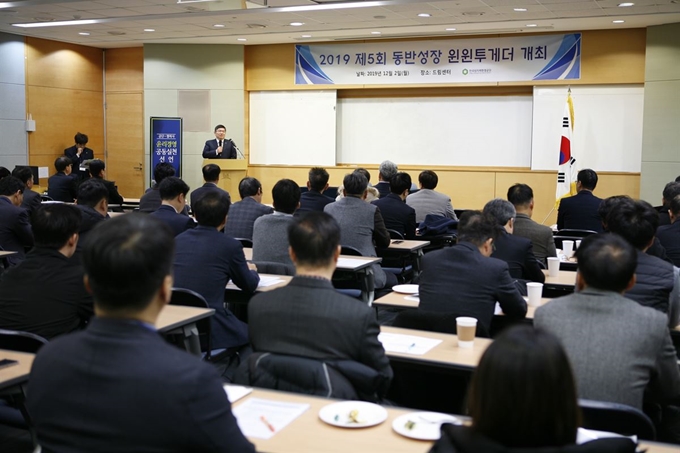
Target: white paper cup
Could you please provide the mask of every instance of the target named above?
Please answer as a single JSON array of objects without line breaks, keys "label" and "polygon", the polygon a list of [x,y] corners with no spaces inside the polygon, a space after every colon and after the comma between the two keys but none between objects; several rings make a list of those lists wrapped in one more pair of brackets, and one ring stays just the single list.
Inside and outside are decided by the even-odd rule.
[{"label": "white paper cup", "polygon": [[542,295],[543,284],[536,282],[530,282],[526,284],[527,288],[528,296],[528,304],[535,307],[540,306]]},{"label": "white paper cup", "polygon": [[563,240],[562,243],[562,248],[565,255],[567,259],[571,257],[573,253],[574,249],[574,241],[570,240]]},{"label": "white paper cup", "polygon": [[548,264],[549,276],[552,277],[557,277],[559,274],[560,263],[560,259],[556,257],[548,257],[547,260]]},{"label": "white paper cup", "polygon": [[456,317],[457,328],[458,342],[458,346],[462,348],[471,348],[473,347],[476,331],[477,319],[470,317]]},{"label": "white paper cup", "polygon": [[581,240],[576,240],[575,243],[575,248],[577,249],[579,248],[581,244]]}]

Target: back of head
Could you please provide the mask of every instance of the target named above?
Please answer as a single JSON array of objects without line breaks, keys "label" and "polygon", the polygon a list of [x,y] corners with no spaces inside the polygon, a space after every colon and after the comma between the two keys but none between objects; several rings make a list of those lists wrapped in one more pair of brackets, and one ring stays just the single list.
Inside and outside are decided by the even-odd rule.
[{"label": "back of head", "polygon": [[391,178],[390,183],[390,192],[394,194],[401,195],[405,191],[411,188],[412,181],[409,174],[404,172],[398,172]]},{"label": "back of head", "polygon": [[634,200],[630,197],[626,195],[616,195],[602,200],[598,209],[598,214],[606,231],[608,231],[608,221],[610,213],[620,204],[634,204]]},{"label": "back of head", "polygon": [[33,181],[33,174],[30,168],[25,166],[17,167],[12,171],[12,175],[20,180],[24,185],[28,185],[29,181]]},{"label": "back of head", "polygon": [[96,179],[88,179],[79,185],[77,196],[77,204],[92,207],[92,208],[99,204],[103,199],[108,200],[109,193],[104,183]]},{"label": "back of head", "polygon": [[257,195],[262,186],[260,182],[256,178],[250,177],[246,177],[241,180],[239,184],[239,194],[242,200],[248,197]]},{"label": "back of head", "polygon": [[39,246],[57,250],[62,248],[73,235],[79,232],[80,227],[82,220],[82,216],[79,209],[71,205],[67,204],[56,203],[43,205],[33,213],[31,223],[36,246]]},{"label": "back of head", "polygon": [[224,192],[210,191],[201,197],[193,204],[192,208],[197,221],[199,225],[217,228],[224,222],[229,210],[231,202],[228,196]]},{"label": "back of head", "polygon": [[346,175],[343,179],[343,185],[346,195],[358,197],[362,196],[366,190],[368,185],[368,182],[364,175],[359,172],[354,172]]},{"label": "back of head", "polygon": [[88,141],[88,136],[79,132],[77,132],[74,138],[75,143],[79,145],[83,145],[83,146],[87,144],[89,140]]},{"label": "back of head", "polygon": [[312,268],[323,268],[330,265],[340,243],[340,227],[336,220],[326,212],[312,211],[302,214],[293,221],[288,230],[289,243],[296,256],[297,265]]},{"label": "back of head", "polygon": [[282,179],[275,184],[272,190],[273,201],[274,209],[277,211],[289,214],[293,214],[297,208],[300,200],[301,194],[300,188],[295,181],[288,179]]},{"label": "back of head", "polygon": [[175,175],[175,168],[169,163],[163,162],[157,164],[154,169],[154,180],[157,185],[161,183],[163,179]]},{"label": "back of head", "polygon": [[[669,205],[669,209],[673,215],[673,216],[677,218],[680,217],[680,195],[676,195],[670,202]],[[678,221],[680,220],[675,220]]]},{"label": "back of head", "polygon": [[85,272],[94,296],[96,306],[110,313],[120,312],[125,313],[142,311],[148,306],[163,283],[165,277],[171,275],[171,271],[175,246],[173,233],[165,223],[152,216],[137,214],[127,214],[101,223],[91,231],[83,255],[83,261]]},{"label": "back of head", "polygon": [[98,159],[94,159],[90,161],[89,165],[89,169],[91,176],[97,178],[97,177],[101,177],[101,172],[106,169],[105,168],[105,164],[102,160]]},{"label": "back of head", "polygon": [[322,192],[325,188],[328,183],[329,179],[329,175],[327,171],[323,168],[319,167],[313,167],[309,172],[308,176],[308,180],[310,184],[310,189],[317,192]]},{"label": "back of head", "polygon": [[54,165],[57,172],[64,172],[67,168],[68,167],[72,165],[72,163],[71,159],[65,156],[58,157],[55,161]]},{"label": "back of head", "polygon": [[493,219],[498,226],[504,226],[512,219],[516,218],[516,210],[512,203],[506,200],[499,198],[497,198],[490,201],[484,206],[483,213]]},{"label": "back of head", "polygon": [[662,196],[667,203],[675,197],[675,196],[680,195],[680,182],[673,181],[675,182],[669,182],[664,188]]},{"label": "back of head", "polygon": [[371,177],[369,171],[363,168],[359,167],[354,170],[354,172],[358,172],[360,173],[366,178],[367,182],[370,182]]},{"label": "back of head", "polygon": [[203,178],[206,182],[213,182],[218,181],[221,170],[219,166],[215,164],[208,164],[203,166],[202,170]]},{"label": "back of head", "polygon": [[637,254],[631,244],[616,234],[608,233],[602,233],[584,238],[575,255],[578,262],[578,271],[587,286],[597,289],[612,291],[620,293],[626,289],[635,272],[637,264]]},{"label": "back of head", "polygon": [[578,172],[577,181],[581,183],[582,188],[593,191],[595,189],[598,181],[598,177],[595,171],[591,169],[584,169]]},{"label": "back of head", "polygon": [[479,211],[465,211],[459,219],[458,228],[458,242],[470,242],[480,248],[489,238],[495,239],[498,229],[493,219]]},{"label": "back of head", "polygon": [[7,168],[0,166],[0,179],[1,179],[10,175],[11,174],[9,170]]},{"label": "back of head", "polygon": [[507,196],[508,201],[516,208],[520,207],[525,208],[529,207],[534,197],[532,188],[525,184],[521,184],[519,183],[512,186],[508,189]]},{"label": "back of head", "polygon": [[580,418],[574,379],[567,356],[557,338],[547,332],[526,326],[516,326],[508,329],[495,339],[483,355],[473,377],[469,393],[468,407],[473,420],[472,429],[477,432],[509,448],[531,448],[563,446],[575,443]]},{"label": "back of head", "polygon": [[396,164],[388,160],[385,160],[380,164],[379,169],[379,173],[383,181],[390,181],[393,176],[398,172],[398,168]]},{"label": "back of head", "polygon": [[438,183],[438,178],[437,174],[433,171],[429,170],[424,170],[419,175],[419,182],[423,189],[433,190],[437,187]]},{"label": "back of head", "polygon": [[613,207],[608,216],[606,221],[608,230],[621,236],[637,249],[642,250],[649,246],[655,235],[659,223],[658,212],[647,202],[640,200],[635,200],[631,202],[618,203]]},{"label": "back of head", "polygon": [[159,193],[162,200],[172,200],[176,198],[181,194],[186,196],[189,191],[189,187],[182,179],[172,176],[164,179],[159,186]]},{"label": "back of head", "polygon": [[25,189],[25,185],[17,178],[13,176],[6,176],[0,180],[0,196],[10,196],[14,195],[18,191],[23,193]]}]

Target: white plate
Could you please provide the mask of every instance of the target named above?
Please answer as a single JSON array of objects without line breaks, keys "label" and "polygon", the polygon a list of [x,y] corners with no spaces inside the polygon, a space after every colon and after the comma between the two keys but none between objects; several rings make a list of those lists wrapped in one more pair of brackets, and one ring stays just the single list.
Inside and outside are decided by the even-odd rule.
[{"label": "white plate", "polygon": [[[440,437],[440,428],[442,424],[447,423],[458,425],[462,424],[461,420],[453,416],[441,413],[433,412],[412,412],[401,416],[395,419],[392,424],[393,431],[406,437],[421,440],[438,440]],[[410,429],[406,425],[411,423],[414,423]]]},{"label": "white plate", "polygon": [[419,285],[415,284],[404,284],[400,285],[396,285],[392,287],[392,290],[398,293],[405,294],[418,294],[419,289]]},{"label": "white plate", "polygon": [[[319,412],[319,416],[321,420],[331,425],[346,428],[362,428],[377,425],[385,421],[388,415],[386,410],[382,407],[376,404],[362,401],[343,401],[324,406]],[[350,418],[350,413],[355,410],[358,411],[357,418],[361,423],[353,422]]]}]

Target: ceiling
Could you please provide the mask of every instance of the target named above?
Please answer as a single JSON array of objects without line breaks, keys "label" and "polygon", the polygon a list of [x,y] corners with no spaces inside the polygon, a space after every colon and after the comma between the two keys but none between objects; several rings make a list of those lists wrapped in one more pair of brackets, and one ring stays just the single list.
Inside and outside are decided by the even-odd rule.
[{"label": "ceiling", "polygon": [[[633,6],[620,7],[621,0],[377,0],[339,1],[317,0],[228,0],[199,1],[194,0],[25,0],[0,2],[0,31],[103,48],[139,46],[146,43],[261,44],[444,36],[631,28],[680,22],[680,0],[635,0]],[[90,24],[25,28],[12,25],[19,23],[50,23],[76,20],[95,20]],[[299,26],[289,25],[294,22],[303,23]],[[430,17],[418,17],[427,13]]]}]

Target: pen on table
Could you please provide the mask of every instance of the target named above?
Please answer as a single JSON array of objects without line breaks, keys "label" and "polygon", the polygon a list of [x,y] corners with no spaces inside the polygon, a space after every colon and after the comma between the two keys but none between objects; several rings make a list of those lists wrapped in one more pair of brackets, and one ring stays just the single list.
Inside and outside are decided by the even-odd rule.
[{"label": "pen on table", "polygon": [[417,345],[415,344],[417,343],[413,343],[406,349],[410,350]]},{"label": "pen on table", "polygon": [[262,415],[261,417],[260,415],[260,420],[264,423],[271,432],[275,432],[275,429],[273,425],[266,419],[264,415]]}]

